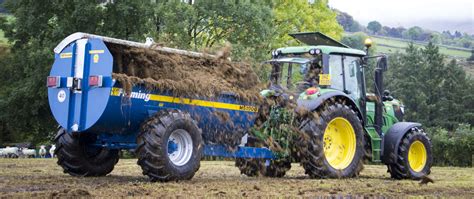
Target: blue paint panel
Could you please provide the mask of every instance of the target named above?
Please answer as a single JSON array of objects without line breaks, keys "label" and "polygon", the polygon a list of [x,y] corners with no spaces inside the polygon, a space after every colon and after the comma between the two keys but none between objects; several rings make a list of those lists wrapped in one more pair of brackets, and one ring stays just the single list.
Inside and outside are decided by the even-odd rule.
[{"label": "blue paint panel", "polygon": [[267,148],[242,147],[238,147],[238,148],[235,152],[229,151],[228,151],[226,146],[218,145],[207,145],[205,146],[204,147],[204,156],[215,156],[219,157],[238,158],[255,158],[270,159],[274,159],[276,158],[272,152],[272,151]]},{"label": "blue paint panel", "polygon": [[[63,127],[67,127],[69,115],[68,117],[69,104],[70,104],[71,93],[69,89],[65,88],[66,82],[66,77],[72,76],[73,66],[74,63],[72,58],[60,58],[60,54],[55,54],[55,61],[50,72],[50,76],[58,76],[62,77],[61,80],[61,88],[48,88],[48,99],[52,114],[58,123]],[[62,89],[66,94],[65,101],[59,102],[58,98],[58,94]],[[64,49],[61,53],[73,53],[73,47],[74,46],[70,45]]]},{"label": "blue paint panel", "polygon": [[[82,118],[84,121],[82,128],[87,129],[96,123],[102,115],[105,110],[110,96],[111,88],[111,78],[113,63],[113,58],[111,54],[107,49],[105,45],[101,40],[97,39],[90,39],[89,42],[90,48],[87,52],[87,55],[90,57],[87,64],[89,69],[84,74],[84,82],[86,90],[87,96],[85,96],[84,118]],[[102,75],[104,78],[104,87],[98,87],[88,88],[88,77],[93,75]],[[92,54],[89,53],[89,50],[104,50],[104,53]],[[98,62],[95,64],[93,56],[98,56]]]}]

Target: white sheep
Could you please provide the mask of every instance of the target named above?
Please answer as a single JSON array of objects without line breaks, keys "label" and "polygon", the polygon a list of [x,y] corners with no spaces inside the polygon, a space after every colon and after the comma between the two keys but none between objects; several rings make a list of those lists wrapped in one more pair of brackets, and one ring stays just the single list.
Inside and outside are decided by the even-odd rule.
[{"label": "white sheep", "polygon": [[17,147],[12,147],[6,146],[8,147],[4,148],[3,153],[5,157],[12,158],[18,158],[19,156],[19,148]]},{"label": "white sheep", "polygon": [[53,144],[50,149],[49,151],[51,158],[54,158],[55,156],[54,157],[56,148],[55,144]]},{"label": "white sheep", "polygon": [[22,148],[22,151],[21,149],[23,156],[23,157],[27,158],[27,157],[29,158],[34,157],[32,158],[36,157],[36,150],[34,149]]},{"label": "white sheep", "polygon": [[0,156],[1,158],[5,157],[4,150],[4,148],[0,148]]},{"label": "white sheep", "polygon": [[41,158],[45,158],[45,156],[47,152],[45,146],[46,145],[41,145],[39,150],[39,154]]}]

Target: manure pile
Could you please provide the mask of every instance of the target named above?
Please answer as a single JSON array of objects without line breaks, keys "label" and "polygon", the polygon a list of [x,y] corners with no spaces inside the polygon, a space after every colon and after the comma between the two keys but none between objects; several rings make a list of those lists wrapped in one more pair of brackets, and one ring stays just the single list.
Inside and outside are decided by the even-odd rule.
[{"label": "manure pile", "polygon": [[[113,77],[123,84],[124,89],[127,93],[131,93],[131,88],[136,84],[144,84],[149,90],[171,91],[175,97],[202,97],[215,98],[223,93],[230,92],[235,94],[239,99],[253,102],[261,100],[259,93],[262,87],[255,72],[254,72],[249,64],[232,62],[225,57],[209,58],[199,58],[182,55],[163,52],[155,50],[121,46],[110,44],[108,46],[114,57],[114,65]],[[224,52],[223,56],[229,52]]]}]

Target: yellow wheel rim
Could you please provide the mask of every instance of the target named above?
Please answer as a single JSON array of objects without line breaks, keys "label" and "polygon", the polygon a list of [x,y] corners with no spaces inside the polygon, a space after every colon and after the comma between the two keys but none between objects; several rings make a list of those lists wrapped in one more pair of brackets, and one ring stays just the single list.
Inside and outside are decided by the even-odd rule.
[{"label": "yellow wheel rim", "polygon": [[412,143],[409,148],[408,155],[408,161],[410,166],[413,171],[418,172],[422,171],[425,166],[427,158],[427,154],[426,149],[423,143],[417,140]]},{"label": "yellow wheel rim", "polygon": [[347,119],[341,117],[337,117],[329,122],[325,130],[323,138],[324,142],[324,151],[325,157],[330,166],[336,169],[344,169],[348,167],[351,163],[354,157],[356,150],[356,137],[355,132],[351,124]]}]

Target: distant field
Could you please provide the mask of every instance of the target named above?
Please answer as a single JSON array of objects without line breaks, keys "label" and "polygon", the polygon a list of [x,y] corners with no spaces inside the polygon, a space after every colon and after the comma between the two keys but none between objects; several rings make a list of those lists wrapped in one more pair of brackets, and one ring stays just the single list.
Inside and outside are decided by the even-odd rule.
[{"label": "distant field", "polygon": [[[371,36],[374,42],[377,46],[377,51],[381,53],[393,53],[397,51],[404,51],[407,46],[408,46],[409,42],[396,39],[392,39],[384,37]],[[455,47],[453,47],[439,46],[440,51],[441,53],[450,57],[459,58],[464,58],[462,59],[468,58],[471,54],[469,50],[459,49]],[[422,47],[425,45],[418,43],[413,44],[418,47]]]},{"label": "distant field", "polygon": [[111,174],[105,177],[92,177],[86,178],[74,177],[64,174],[54,159],[0,159],[0,198],[50,198],[103,197],[107,198],[130,197],[163,198],[300,198],[328,197],[335,198],[402,198],[415,197],[422,198],[426,197],[441,198],[474,198],[474,168],[444,167],[433,167],[430,176],[435,182],[425,185],[420,185],[418,181],[390,179],[385,166],[379,165],[366,165],[359,178],[347,179],[309,179],[301,167],[297,164],[292,164],[292,168],[284,178],[258,178],[242,176],[232,161],[201,161],[201,167],[192,180],[166,183],[150,183],[147,177],[143,176],[140,168],[136,163],[137,159],[126,159],[120,160]]}]

